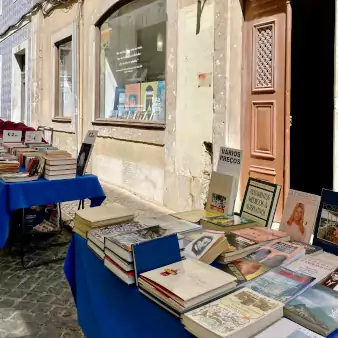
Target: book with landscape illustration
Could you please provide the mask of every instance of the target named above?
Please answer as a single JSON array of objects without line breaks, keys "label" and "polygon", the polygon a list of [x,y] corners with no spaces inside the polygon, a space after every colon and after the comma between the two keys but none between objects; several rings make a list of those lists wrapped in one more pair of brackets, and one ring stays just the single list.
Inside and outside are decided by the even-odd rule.
[{"label": "book with landscape illustration", "polygon": [[279,267],[273,269],[262,275],[247,283],[245,286],[259,293],[268,297],[285,303],[292,299],[307,288],[315,280],[314,278],[300,273],[294,272],[284,267]]},{"label": "book with landscape illustration", "polygon": [[240,216],[246,218],[251,219],[264,226],[271,227],[273,222],[281,189],[281,185],[274,184],[256,179],[250,177],[247,184],[245,193],[242,204],[241,209]]},{"label": "book with landscape illustration", "polygon": [[292,240],[309,243],[312,237],[316,220],[318,209],[320,202],[320,196],[315,195],[290,189],[288,195],[287,200],[284,209],[283,214],[280,225],[279,230],[287,232]]},{"label": "book with landscape illustration", "polygon": [[284,309],[284,315],[293,321],[317,333],[326,337],[327,336],[338,328],[338,293],[332,289],[319,284],[316,284],[299,295],[286,305]]},{"label": "book with landscape illustration", "polygon": [[338,254],[338,192],[333,191],[324,189],[322,191],[320,204],[317,216],[313,241],[313,244],[321,247],[327,252],[332,253],[336,255]]},{"label": "book with landscape illustration", "polygon": [[211,176],[206,207],[205,209],[208,211],[217,213],[223,215],[233,215],[235,200],[237,195],[238,181],[234,176],[219,173],[214,171]]},{"label": "book with landscape illustration", "polygon": [[283,304],[277,301],[270,299],[247,288],[244,288],[215,301],[191,311],[182,316],[182,322],[186,329],[191,332],[194,336],[199,337],[251,337],[276,321],[280,319],[283,315]]}]

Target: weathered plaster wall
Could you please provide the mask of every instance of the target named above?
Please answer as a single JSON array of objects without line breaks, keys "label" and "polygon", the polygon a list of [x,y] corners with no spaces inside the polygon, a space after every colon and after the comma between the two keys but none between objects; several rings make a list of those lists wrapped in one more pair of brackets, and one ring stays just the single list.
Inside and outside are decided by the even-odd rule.
[{"label": "weathered plaster wall", "polygon": [[[172,2],[168,10],[168,21],[171,28],[177,27],[177,32],[172,31],[168,45],[170,53],[168,61],[168,71],[167,75],[168,91],[174,93],[173,101],[167,103],[168,113],[166,136],[166,157],[165,206],[177,210],[186,210],[203,207],[206,197],[211,169],[210,155],[206,152],[203,142],[212,142],[213,89],[212,76],[213,71],[214,29],[214,2],[210,0],[206,2],[201,18],[201,25],[200,32],[196,36],[197,12],[197,3],[193,0],[179,0]],[[199,73],[208,74],[211,78],[210,86],[199,86]],[[173,35],[178,32],[177,36]]]}]

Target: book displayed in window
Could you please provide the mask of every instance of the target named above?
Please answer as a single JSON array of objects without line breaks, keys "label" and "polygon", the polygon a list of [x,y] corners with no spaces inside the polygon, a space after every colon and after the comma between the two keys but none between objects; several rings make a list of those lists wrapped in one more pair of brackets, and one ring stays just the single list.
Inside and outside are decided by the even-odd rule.
[{"label": "book displayed in window", "polygon": [[272,225],[274,218],[281,189],[280,185],[274,184],[256,179],[250,177],[247,184],[245,193],[242,204],[241,209],[240,216],[246,218],[251,219],[264,226],[269,227]]},{"label": "book displayed in window", "polygon": [[338,296],[337,291],[319,284],[317,284],[309,288],[288,303],[284,308],[284,316],[293,321],[307,328],[308,329],[326,337],[338,328]]},{"label": "book displayed in window", "polygon": [[89,162],[90,158],[98,132],[98,131],[93,130],[89,130],[83,142],[78,156],[77,163],[77,172],[76,170],[77,175],[83,176],[85,173],[87,166]]},{"label": "book displayed in window", "polygon": [[322,247],[326,251],[332,253],[336,255],[338,254],[338,192],[332,191],[323,188],[317,217],[315,227],[315,231],[313,240],[313,244]]},{"label": "book displayed in window", "polygon": [[282,318],[283,314],[283,304],[268,298],[249,289],[244,288],[224,297],[187,313],[182,316],[182,323],[188,331],[198,338],[213,337],[251,337],[273,323]]},{"label": "book displayed in window", "polygon": [[286,232],[290,235],[291,239],[302,242],[309,243],[312,237],[317,216],[318,209],[320,202],[320,196],[315,195],[302,192],[290,189],[288,195],[287,200],[285,205],[279,229]]},{"label": "book displayed in window", "polygon": [[207,201],[206,207],[206,211],[213,212],[222,215],[233,215],[234,206],[237,193],[238,184],[238,180],[234,176],[223,174],[218,173],[214,171],[211,176]]}]

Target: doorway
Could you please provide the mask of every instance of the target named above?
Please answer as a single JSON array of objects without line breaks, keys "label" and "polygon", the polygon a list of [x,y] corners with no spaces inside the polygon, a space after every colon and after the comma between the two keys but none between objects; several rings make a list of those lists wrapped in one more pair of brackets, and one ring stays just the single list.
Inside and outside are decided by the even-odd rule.
[{"label": "doorway", "polygon": [[290,129],[290,188],[320,195],[322,188],[333,189],[333,153],[334,131],[334,63],[335,52],[334,47],[335,21],[335,0],[320,1],[316,0],[297,0],[292,2],[292,40],[291,73],[291,109],[292,123]]}]

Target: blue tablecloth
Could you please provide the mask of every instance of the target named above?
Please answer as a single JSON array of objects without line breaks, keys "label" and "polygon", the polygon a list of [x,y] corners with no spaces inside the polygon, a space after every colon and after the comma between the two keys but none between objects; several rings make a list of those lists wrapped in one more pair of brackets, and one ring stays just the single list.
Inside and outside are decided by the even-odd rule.
[{"label": "blue tablecloth", "polygon": [[65,273],[75,297],[78,314],[78,321],[87,338],[131,338],[135,337],[154,338],[188,338],[192,337],[184,328],[178,319],[139,293],[135,286],[128,286],[106,268],[101,260],[88,248],[85,240],[75,233],[65,262]]},{"label": "blue tablecloth", "polygon": [[36,181],[28,182],[6,183],[0,180],[0,248],[4,247],[9,235],[10,220],[11,214],[14,210],[26,208],[37,205],[49,204],[70,201],[89,199],[91,200],[91,207],[100,205],[105,200],[105,195],[97,176],[91,175],[79,176],[73,179],[49,181],[43,178]]}]

